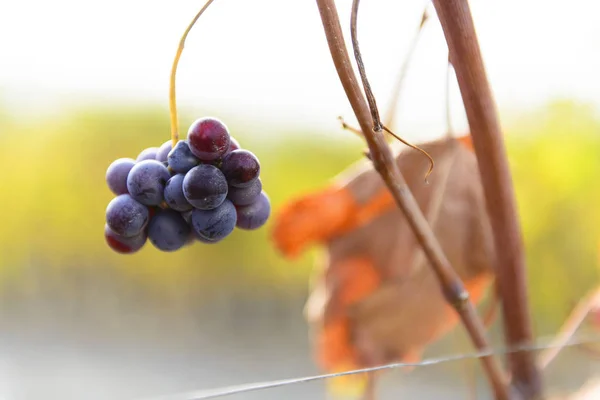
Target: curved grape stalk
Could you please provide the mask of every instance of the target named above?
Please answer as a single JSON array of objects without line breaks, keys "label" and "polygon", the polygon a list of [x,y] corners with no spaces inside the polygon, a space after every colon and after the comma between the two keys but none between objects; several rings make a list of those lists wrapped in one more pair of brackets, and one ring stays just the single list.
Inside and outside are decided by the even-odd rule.
[{"label": "curved grape stalk", "polygon": [[199,18],[214,0],[208,0],[205,4],[195,16],[184,32],[180,40],[179,44],[172,66],[170,78],[169,106],[170,110],[171,133],[172,147],[174,148],[179,139],[179,131],[177,110],[176,101],[176,73],[179,61],[182,54],[187,36]]}]

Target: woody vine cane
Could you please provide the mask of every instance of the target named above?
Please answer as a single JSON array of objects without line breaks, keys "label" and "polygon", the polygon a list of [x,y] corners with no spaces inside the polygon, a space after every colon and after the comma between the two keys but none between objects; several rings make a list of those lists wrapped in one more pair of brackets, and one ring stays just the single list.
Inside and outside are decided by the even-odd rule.
[{"label": "woody vine cane", "polygon": [[[375,169],[379,172],[406,218],[432,266],[450,303],[455,307],[476,347],[481,350],[489,349],[483,325],[479,319],[473,305],[469,300],[463,284],[443,253],[440,246],[414,198],[410,192],[394,161],[390,150],[381,131],[377,132],[372,129],[374,122],[370,116],[375,113],[369,110],[354,74],[345,45],[334,0],[317,0],[320,14],[334,64],[368,145]],[[496,398],[509,399],[505,376],[496,360],[492,356],[481,359]],[[358,5],[355,1],[353,13],[355,17]]]},{"label": "woody vine cane", "polygon": [[[381,130],[373,130],[374,121],[371,116],[375,117],[376,110],[369,110],[355,76],[345,44],[334,0],[317,0],[318,6],[332,58],[340,79],[369,147],[370,155],[376,170],[381,176],[406,218],[436,274],[449,303],[455,307],[475,346],[480,350],[488,350],[489,346],[485,334],[484,327],[468,297],[462,282],[444,254],[432,231],[399,171]],[[495,358],[491,355],[481,359],[489,381],[497,399],[510,399],[506,383],[507,379]],[[358,2],[354,1],[353,18],[355,23]],[[357,41],[354,39],[355,53],[357,48]],[[367,80],[363,73],[363,81]]]},{"label": "woody vine cane", "polygon": [[[514,192],[503,139],[495,104],[484,66],[471,12],[467,0],[434,0],[433,2],[444,32],[457,78],[472,135],[473,145],[478,162],[489,215],[498,252],[498,264],[496,272],[504,320],[503,325],[508,346],[530,344],[533,340],[532,326],[529,311],[525,270],[525,262],[521,231],[517,215]],[[512,376],[512,383],[526,399],[536,399],[542,397],[542,386],[539,368],[535,365],[533,353],[526,351],[522,351],[507,355]]]}]

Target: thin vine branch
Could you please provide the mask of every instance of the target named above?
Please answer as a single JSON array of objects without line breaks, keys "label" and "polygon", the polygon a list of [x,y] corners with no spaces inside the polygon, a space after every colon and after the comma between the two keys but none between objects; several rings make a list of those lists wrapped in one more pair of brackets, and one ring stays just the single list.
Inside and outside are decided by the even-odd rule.
[{"label": "thin vine branch", "polygon": [[412,60],[414,52],[416,49],[424,27],[429,18],[428,8],[429,4],[428,4],[423,11],[420,23],[413,38],[412,38],[409,49],[405,57],[392,90],[392,96],[388,105],[385,121],[385,125],[390,127],[394,126],[396,112],[402,87],[404,83],[410,63]]},{"label": "thin vine branch", "polygon": [[[446,257],[399,170],[392,153],[382,133],[373,131],[371,114],[353,70],[346,46],[334,0],[316,0],[319,10],[331,55],[342,85],[355,114],[368,145],[374,166],[386,184],[400,209],[401,209],[440,282],[443,291],[448,301],[457,311],[476,348],[483,351],[490,351],[483,324],[477,314],[464,285]],[[495,358],[490,355],[482,358],[483,366],[497,399],[509,399],[506,377]]]},{"label": "thin vine branch", "polygon": [[570,341],[575,333],[590,311],[600,305],[600,288],[596,288],[579,302],[561,328],[558,334],[552,343],[550,348],[546,350],[538,357],[537,364],[540,369],[544,369],[551,363],[561,350],[564,344]]},{"label": "thin vine branch", "polygon": [[[432,0],[443,29],[465,107],[475,152],[477,158],[489,216],[494,235],[498,258],[496,274],[503,307],[504,327],[507,345],[512,346],[522,343],[531,343],[533,339],[532,325],[529,313],[523,244],[516,208],[513,186],[501,130],[497,115],[496,107],[485,70],[468,0]],[[535,399],[542,397],[541,377],[531,352],[521,351],[508,355],[513,383],[526,399]]]},{"label": "thin vine branch", "polygon": [[208,0],[196,15],[186,29],[180,40],[178,47],[172,66],[170,77],[169,105],[170,111],[171,136],[172,142],[172,147],[174,148],[179,139],[179,130],[177,109],[176,100],[176,74],[179,61],[185,45],[186,38],[196,22],[214,0]]},{"label": "thin vine branch", "polygon": [[429,159],[430,165],[429,169],[426,174],[425,179],[430,175],[434,167],[434,160],[428,153],[419,147],[409,143],[397,135],[385,126],[382,123],[379,115],[379,111],[377,106],[375,97],[367,77],[365,68],[359,46],[357,28],[357,23],[358,11],[360,0],[353,0],[351,18],[351,39],[353,47],[355,59],[357,64],[365,93],[373,122],[373,126],[372,130],[377,134],[383,130],[404,144],[422,153]]}]

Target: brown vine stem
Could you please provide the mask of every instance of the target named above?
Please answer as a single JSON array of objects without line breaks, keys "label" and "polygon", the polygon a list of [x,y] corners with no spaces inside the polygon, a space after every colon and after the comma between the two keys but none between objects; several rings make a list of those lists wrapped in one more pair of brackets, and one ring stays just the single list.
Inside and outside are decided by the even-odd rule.
[{"label": "brown vine stem", "polygon": [[[374,166],[388,187],[399,207],[403,212],[426,256],[440,281],[442,289],[450,304],[454,306],[461,318],[476,348],[488,351],[489,347],[484,328],[466,291],[462,282],[448,261],[397,166],[382,131],[376,132],[372,129],[371,114],[354,73],[345,43],[334,0],[316,0],[319,10],[328,44],[336,70],[368,145]],[[509,399],[507,380],[496,359],[490,355],[481,359],[488,378],[497,399]]]},{"label": "brown vine stem", "polygon": [[[507,346],[523,345],[532,342],[532,326],[529,314],[525,268],[525,262],[521,232],[518,219],[511,176],[495,104],[484,66],[471,12],[467,0],[433,0],[434,5],[443,29],[465,107],[474,147],[478,162],[489,215],[494,234],[498,257],[497,276],[504,320],[504,327]],[[541,378],[532,353],[527,351],[508,354],[509,365],[515,387],[528,399],[540,398],[542,394]]]}]

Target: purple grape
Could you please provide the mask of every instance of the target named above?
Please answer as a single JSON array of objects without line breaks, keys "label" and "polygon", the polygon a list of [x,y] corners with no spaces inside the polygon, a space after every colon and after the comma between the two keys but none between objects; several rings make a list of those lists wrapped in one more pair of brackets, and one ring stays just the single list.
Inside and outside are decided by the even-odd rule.
[{"label": "purple grape", "polygon": [[188,211],[192,210],[192,205],[188,202],[184,195],[182,186],[185,175],[183,174],[176,174],[168,180],[165,186],[164,193],[164,199],[171,209],[181,212]]},{"label": "purple grape", "polygon": [[172,148],[172,140],[169,140],[161,145],[157,151],[155,159],[160,162],[167,162],[167,159],[168,155]]},{"label": "purple grape", "polygon": [[164,199],[163,194],[166,182],[170,179],[170,174],[167,168],[161,163],[155,160],[144,160],[136,164],[131,170],[127,179],[127,187],[129,192],[133,198],[143,204],[150,206],[159,206]]},{"label": "purple grape", "polygon": [[259,177],[260,171],[260,164],[256,156],[252,153],[250,151],[238,149],[233,151],[225,156],[222,162],[221,169],[227,180],[230,186],[239,187],[248,187]]},{"label": "purple grape", "polygon": [[146,243],[147,237],[146,233],[143,231],[136,235],[131,237],[127,237],[121,236],[111,230],[107,223],[105,225],[104,234],[106,242],[110,248],[114,251],[118,253],[125,254],[132,254],[140,250],[144,245]]},{"label": "purple grape", "polygon": [[185,173],[200,163],[200,159],[196,158],[189,148],[187,141],[179,141],[173,149],[169,152],[167,160],[170,168],[174,171],[178,173]]},{"label": "purple grape", "polygon": [[138,235],[147,225],[149,218],[149,212],[147,207],[137,201],[128,194],[122,194],[111,200],[106,209],[106,223],[113,232],[121,236],[128,237],[132,237]]},{"label": "purple grape", "polygon": [[221,240],[228,236],[234,229],[236,225],[236,210],[234,205],[229,200],[225,200],[219,207],[211,210],[193,210],[192,215],[192,227],[203,242],[216,242]]},{"label": "purple grape", "polygon": [[237,207],[237,227],[246,230],[254,230],[259,228],[265,224],[270,215],[271,207],[269,198],[263,190],[255,202],[247,206]]},{"label": "purple grape", "polygon": [[212,161],[221,157],[228,150],[230,143],[230,136],[227,128],[225,124],[216,118],[207,117],[196,120],[190,127],[188,131],[188,142],[190,149],[194,155],[203,161]]},{"label": "purple grape", "polygon": [[250,186],[244,188],[240,188],[231,186],[228,189],[228,193],[227,198],[236,206],[246,206],[251,204],[255,202],[260,194],[262,190],[262,183],[260,178],[253,181]]},{"label": "purple grape", "polygon": [[135,160],[128,158],[121,158],[112,162],[108,168],[106,174],[106,181],[110,190],[116,195],[124,194],[128,193],[127,186],[127,177],[130,171],[135,164]]},{"label": "purple grape", "polygon": [[152,147],[145,149],[140,153],[136,159],[136,162],[138,162],[146,160],[153,160],[156,158],[157,152],[159,149],[156,147]]},{"label": "purple grape", "polygon": [[225,154],[227,154],[233,151],[241,148],[241,147],[238,141],[234,138],[230,136],[230,144]]},{"label": "purple grape", "polygon": [[188,171],[183,181],[183,190],[185,197],[191,205],[198,209],[205,210],[214,209],[223,203],[227,195],[228,188],[226,179],[222,172],[217,168],[211,165],[201,164]]},{"label": "purple grape", "polygon": [[161,210],[153,217],[148,226],[148,237],[152,244],[159,250],[167,252],[176,251],[185,245],[188,241],[190,233],[190,227],[178,212],[171,210]]}]

